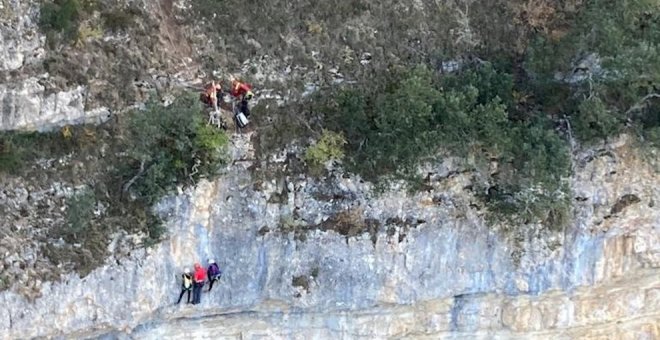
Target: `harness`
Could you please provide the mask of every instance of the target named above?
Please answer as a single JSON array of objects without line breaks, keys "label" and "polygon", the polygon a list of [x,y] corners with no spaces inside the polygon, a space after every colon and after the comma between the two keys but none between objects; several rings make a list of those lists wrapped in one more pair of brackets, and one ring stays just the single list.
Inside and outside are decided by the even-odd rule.
[{"label": "harness", "polygon": [[183,277],[183,281],[182,285],[184,290],[191,290],[192,288],[192,278],[189,276],[184,274]]}]

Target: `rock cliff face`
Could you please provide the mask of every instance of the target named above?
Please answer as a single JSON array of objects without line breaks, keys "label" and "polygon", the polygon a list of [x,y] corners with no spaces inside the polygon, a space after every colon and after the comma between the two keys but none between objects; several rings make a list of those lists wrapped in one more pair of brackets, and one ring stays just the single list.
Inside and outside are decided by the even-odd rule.
[{"label": "rock cliff face", "polygon": [[16,70],[26,65],[33,64],[43,56],[44,50],[45,37],[38,33],[34,19],[37,13],[36,7],[32,5],[27,1],[3,1],[0,5],[0,19],[2,19],[2,27],[0,30],[0,42],[2,46],[0,50],[0,72]]},{"label": "rock cliff face", "polygon": [[86,89],[80,85],[65,91],[58,91],[48,94],[44,85],[48,80],[48,73],[37,74],[46,54],[45,49],[46,38],[37,31],[38,8],[35,3],[24,1],[3,1],[0,5],[0,18],[2,22],[0,29],[0,75],[0,101],[1,105],[0,130],[45,130],[69,124],[96,123],[108,118],[110,112],[105,107],[86,111],[85,99]]},{"label": "rock cliff face", "polygon": [[109,118],[110,113],[108,109],[102,108],[85,111],[85,87],[79,86],[69,91],[58,92],[48,95],[44,94],[44,86],[40,84],[38,78],[30,78],[19,82],[6,84],[0,84],[0,100],[2,104],[2,113],[0,124],[3,129],[12,130],[47,130],[68,124],[99,123]]},{"label": "rock cliff face", "polygon": [[[6,338],[61,335],[163,338],[183,336],[193,329],[197,337],[315,337],[376,338],[395,337],[570,338],[575,337],[649,339],[660,337],[660,211],[654,206],[660,198],[659,175],[637,156],[623,139],[602,152],[579,154],[574,179],[577,221],[562,232],[541,232],[533,228],[520,235],[509,235],[488,228],[465,188],[471,179],[469,172],[456,175],[450,161],[436,167],[432,190],[412,197],[394,189],[379,196],[372,196],[369,185],[354,177],[340,176],[321,181],[298,177],[262,182],[252,177],[248,136],[234,136],[234,163],[218,181],[200,183],[196,189],[164,201],[158,208],[169,217],[169,240],[150,249],[134,252],[129,258],[113,260],[83,279],[70,275],[64,282],[42,286],[43,296],[32,303],[9,291],[0,295],[0,321]],[[201,306],[172,306],[179,292],[177,275],[184,267],[211,257],[216,258],[225,272],[220,284],[210,293],[204,293]],[[512,252],[519,252],[519,260],[513,261]]]}]

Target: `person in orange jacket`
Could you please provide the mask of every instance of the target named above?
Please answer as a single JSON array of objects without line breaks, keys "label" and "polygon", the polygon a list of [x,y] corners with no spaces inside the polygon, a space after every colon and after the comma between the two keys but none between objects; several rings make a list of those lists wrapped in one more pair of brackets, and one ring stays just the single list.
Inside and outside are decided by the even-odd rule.
[{"label": "person in orange jacket", "polygon": [[251,100],[254,95],[252,91],[252,86],[237,79],[233,79],[230,93],[239,103],[239,112],[243,112],[246,117],[249,117],[250,113],[248,105],[248,101]]},{"label": "person in orange jacket", "polygon": [[201,299],[201,292],[206,280],[206,270],[198,263],[194,263],[193,288],[193,300],[192,304],[199,304]]},{"label": "person in orange jacket", "polygon": [[205,86],[203,91],[200,95],[200,100],[212,108],[216,111],[218,111],[218,104],[219,100],[221,100],[223,95],[222,91],[222,87],[220,83],[215,83],[217,82],[213,81]]}]

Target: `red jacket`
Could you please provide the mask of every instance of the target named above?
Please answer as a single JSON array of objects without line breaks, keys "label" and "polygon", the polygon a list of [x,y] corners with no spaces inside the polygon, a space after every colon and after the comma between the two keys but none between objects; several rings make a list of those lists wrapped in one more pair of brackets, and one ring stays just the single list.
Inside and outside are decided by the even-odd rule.
[{"label": "red jacket", "polygon": [[231,93],[232,97],[240,97],[244,96],[249,93],[252,89],[251,85],[241,82],[236,82],[232,84]]},{"label": "red jacket", "polygon": [[194,281],[197,282],[204,282],[206,279],[206,271],[198,264],[195,265],[194,277]]}]

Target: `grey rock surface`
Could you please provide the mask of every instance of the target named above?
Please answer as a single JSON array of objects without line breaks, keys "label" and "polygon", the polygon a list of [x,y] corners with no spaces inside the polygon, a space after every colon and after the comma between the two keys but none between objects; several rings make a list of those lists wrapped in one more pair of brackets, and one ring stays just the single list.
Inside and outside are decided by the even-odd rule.
[{"label": "grey rock surface", "polygon": [[16,0],[12,1],[0,1],[0,72],[5,71],[10,71],[19,69],[25,65],[40,60],[44,53],[45,37],[38,33],[36,21],[38,10],[35,2],[27,1]]},{"label": "grey rock surface", "polygon": [[38,78],[30,78],[16,83],[0,84],[0,104],[2,102],[0,120],[0,130],[47,130],[69,124],[92,123],[99,123],[107,120],[110,116],[109,110],[105,108],[99,108],[89,111],[85,111],[85,103],[86,89],[82,85],[68,91],[46,94],[44,86],[40,84]]}]

